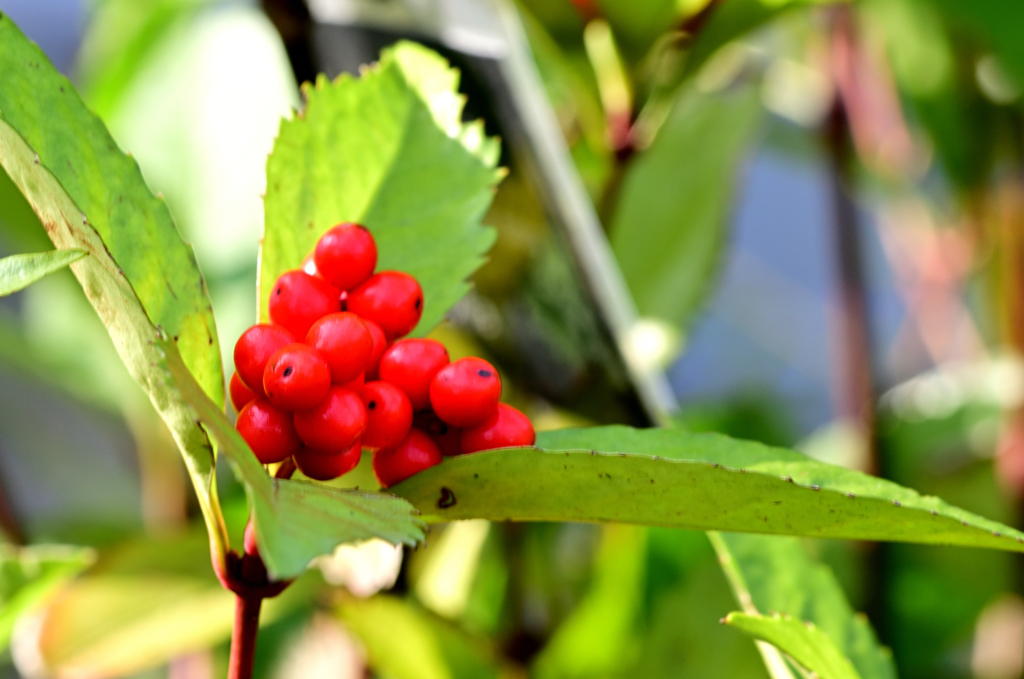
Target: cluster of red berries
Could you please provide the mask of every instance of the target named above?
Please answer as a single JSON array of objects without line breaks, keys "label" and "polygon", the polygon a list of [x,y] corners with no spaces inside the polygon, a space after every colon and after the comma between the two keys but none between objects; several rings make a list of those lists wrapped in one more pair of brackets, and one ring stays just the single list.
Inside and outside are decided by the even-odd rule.
[{"label": "cluster of red berries", "polygon": [[534,427],[524,414],[500,401],[501,379],[493,366],[480,358],[464,358],[451,363],[444,345],[432,339],[399,339],[414,329],[421,316],[424,301],[420,284],[410,274],[394,271],[375,272],[378,251],[371,233],[361,225],[344,223],[327,230],[301,268],[280,275],[269,297],[270,323],[253,325],[241,336],[234,349],[235,372],[230,383],[231,401],[239,412],[236,427],[263,465],[294,459],[295,465],[308,477],[319,480],[333,479],[356,467],[363,447],[373,450],[373,469],[384,488],[440,462],[443,456],[535,443]]}]

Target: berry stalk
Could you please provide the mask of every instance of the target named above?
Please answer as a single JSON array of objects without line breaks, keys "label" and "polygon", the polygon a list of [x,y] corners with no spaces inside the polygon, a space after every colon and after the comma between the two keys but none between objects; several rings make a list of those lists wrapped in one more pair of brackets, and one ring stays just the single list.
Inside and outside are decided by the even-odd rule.
[{"label": "berry stalk", "polygon": [[259,595],[248,596],[236,595],[236,604],[234,624],[231,642],[228,675],[228,679],[251,679],[252,675],[260,611],[263,597]]}]

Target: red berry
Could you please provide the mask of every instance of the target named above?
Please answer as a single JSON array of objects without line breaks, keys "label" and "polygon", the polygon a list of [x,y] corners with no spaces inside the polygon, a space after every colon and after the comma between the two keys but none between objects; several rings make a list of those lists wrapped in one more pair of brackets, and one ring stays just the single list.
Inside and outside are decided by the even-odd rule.
[{"label": "red berry", "polygon": [[239,411],[248,403],[257,398],[257,394],[247,387],[241,379],[237,371],[232,374],[229,384],[229,392],[231,401],[236,411]]},{"label": "red berry", "polygon": [[236,428],[262,464],[269,464],[283,461],[295,453],[302,444],[293,425],[291,414],[277,408],[266,398],[258,398],[244,407],[236,419]]},{"label": "red berry", "polygon": [[365,406],[357,393],[338,386],[332,386],[326,398],[316,406],[308,410],[299,411],[294,414],[294,424],[299,437],[307,446],[322,452],[340,453],[349,449],[365,432],[367,418]]},{"label": "red berry", "polygon": [[412,425],[413,415],[412,407],[406,394],[395,385],[381,381],[374,381],[366,384],[361,391],[361,397],[367,410],[367,426],[362,441],[368,448],[385,448],[395,446],[405,439]]},{"label": "red berry", "polygon": [[236,343],[234,350],[234,364],[242,383],[259,396],[265,395],[263,388],[263,376],[265,367],[271,356],[284,346],[297,341],[283,326],[272,324],[257,324],[246,330]]},{"label": "red berry", "polygon": [[462,435],[461,448],[463,453],[470,453],[498,448],[533,445],[536,439],[534,428],[528,417],[513,407],[500,402],[496,413],[481,425],[464,431]]},{"label": "red berry", "polygon": [[419,284],[411,275],[402,272],[386,271],[373,276],[350,292],[347,301],[347,308],[361,317],[379,324],[389,341],[404,336],[413,330],[421,317],[423,308],[423,294]]},{"label": "red berry", "polygon": [[328,282],[342,290],[349,290],[357,286],[372,275],[377,263],[377,250],[373,237],[364,226],[352,223],[342,223],[332,228],[322,235],[317,244],[314,255],[317,268]]},{"label": "red berry", "polygon": [[336,384],[343,384],[356,378],[368,368],[371,359],[373,348],[373,340],[370,332],[359,317],[354,314],[346,312],[335,312],[322,317],[311,326],[305,338],[305,343],[320,351],[330,367],[331,379]]},{"label": "red berry", "polygon": [[414,410],[422,410],[430,406],[429,392],[431,380],[438,371],[449,363],[449,357],[446,349],[441,343],[430,339],[407,339],[396,342],[383,353],[378,370],[380,379],[391,383],[401,388],[407,394]]},{"label": "red berry", "polygon": [[494,414],[501,396],[501,381],[495,368],[485,360],[474,357],[470,357],[457,360],[438,371],[430,384],[430,401],[433,410],[442,421],[455,426],[466,428],[481,424]]},{"label": "red berry", "polygon": [[379,325],[367,319],[362,319],[365,326],[370,333],[373,343],[373,350],[366,376],[370,381],[378,379],[378,369],[381,357],[388,347],[387,339]]},{"label": "red berry", "polygon": [[360,461],[362,448],[360,442],[356,441],[352,446],[341,452],[323,452],[307,447],[302,447],[294,456],[297,467],[308,478],[321,481],[327,481],[339,477],[355,468]]},{"label": "red berry", "polygon": [[415,414],[412,425],[429,435],[438,447],[443,456],[447,457],[461,454],[461,435],[463,430],[458,427],[452,426],[444,422],[433,411],[425,411]]},{"label": "red berry", "polygon": [[270,295],[269,314],[272,321],[286,328],[297,338],[304,337],[313,323],[323,316],[341,310],[340,292],[325,281],[314,277],[300,270],[293,270],[284,273],[278,278]]},{"label": "red berry", "polygon": [[300,343],[293,343],[283,347],[276,352],[267,363],[263,379],[264,390],[271,402],[280,409],[291,411],[309,409],[321,402],[326,396],[331,386],[331,374],[329,366],[322,355],[316,349]]},{"label": "red berry", "polygon": [[442,457],[437,447],[427,434],[414,428],[400,444],[394,448],[387,448],[376,451],[373,456],[373,469],[378,480],[385,489],[415,474],[441,462]]}]

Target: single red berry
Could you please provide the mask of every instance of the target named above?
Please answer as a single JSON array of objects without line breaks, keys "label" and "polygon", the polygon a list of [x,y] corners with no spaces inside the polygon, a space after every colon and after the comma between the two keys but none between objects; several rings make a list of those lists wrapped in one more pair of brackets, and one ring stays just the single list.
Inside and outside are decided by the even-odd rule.
[{"label": "single red berry", "polygon": [[455,361],[444,367],[435,374],[430,386],[430,400],[432,409],[440,419],[451,425],[466,428],[477,426],[485,421],[494,414],[500,399],[502,388],[500,378],[495,368],[485,360],[473,356]]},{"label": "single red berry", "polygon": [[277,408],[267,398],[258,398],[244,407],[236,419],[236,428],[262,464],[270,464],[283,461],[295,453],[302,444],[294,428],[291,414]]},{"label": "single red berry", "polygon": [[400,387],[408,396],[414,410],[421,410],[430,406],[429,392],[431,380],[438,371],[450,362],[446,348],[441,343],[431,339],[404,339],[396,342],[383,353],[378,370],[380,379]]},{"label": "single red berry", "polygon": [[412,407],[406,394],[395,385],[381,381],[374,381],[366,384],[361,390],[360,394],[367,411],[367,427],[363,437],[363,443],[370,448],[384,448],[396,446],[406,437],[412,425],[413,415]]},{"label": "single red berry", "polygon": [[394,340],[407,334],[413,330],[421,317],[423,308],[423,295],[421,287],[414,277],[406,273],[394,271],[384,271],[373,276],[350,292],[347,302],[347,308],[361,317],[373,321],[379,325],[389,340]]},{"label": "single red berry", "polygon": [[360,442],[356,441],[352,446],[341,452],[323,452],[307,447],[302,447],[294,456],[297,467],[308,478],[320,481],[327,481],[338,477],[350,471],[358,465],[361,457],[362,447]]},{"label": "single red berry", "polygon": [[256,398],[257,394],[247,387],[241,379],[236,369],[232,376],[229,383],[229,392],[231,401],[236,411],[240,411],[243,407]]},{"label": "single red berry", "polygon": [[326,398],[314,408],[294,413],[294,424],[299,437],[307,446],[322,452],[339,453],[347,451],[365,432],[367,416],[365,406],[357,393],[337,386],[332,386]]},{"label": "single red berry", "polygon": [[335,312],[322,317],[311,326],[305,338],[305,342],[319,351],[324,357],[330,367],[331,379],[336,384],[343,384],[354,379],[369,366],[373,349],[373,340],[370,332],[359,317],[352,313],[344,312]]},{"label": "single red berry", "polygon": [[414,428],[410,430],[406,438],[397,447],[380,449],[373,454],[373,470],[382,487],[386,488],[441,462],[442,458],[440,451],[428,435]]},{"label": "single red berry", "polygon": [[263,388],[263,376],[265,367],[271,356],[284,346],[296,341],[289,331],[280,325],[270,324],[257,324],[246,330],[236,343],[233,356],[236,370],[243,384],[259,397],[265,395]]},{"label": "single red berry", "polygon": [[463,429],[447,424],[431,411],[422,411],[414,415],[413,426],[423,431],[429,435],[438,447],[443,456],[447,457],[461,454],[461,436]]},{"label": "single red berry", "polygon": [[302,343],[293,343],[280,348],[268,362],[264,372],[263,383],[265,393],[272,403],[279,408],[290,411],[303,410],[314,407],[326,397],[331,385],[331,371],[323,356],[315,349]]},{"label": "single red berry", "polygon": [[374,322],[366,319],[362,319],[365,326],[370,333],[373,343],[373,350],[368,368],[366,372],[367,379],[372,381],[378,379],[378,369],[381,358],[388,347],[388,341],[382,329]]},{"label": "single red berry", "polygon": [[317,244],[314,255],[317,268],[328,282],[342,290],[349,290],[357,286],[373,274],[377,261],[377,249],[372,235],[364,226],[353,223],[342,223],[332,228],[323,234]]},{"label": "single red berry", "polygon": [[315,321],[328,314],[339,311],[341,307],[339,291],[324,280],[312,276],[300,270],[294,270],[283,273],[276,281],[269,300],[269,314],[272,321],[284,327],[297,338],[303,338]]},{"label": "single red berry", "polygon": [[462,435],[461,448],[463,453],[470,453],[498,448],[534,445],[536,438],[534,428],[528,417],[516,408],[500,402],[496,413],[484,423],[476,427],[464,430]]}]

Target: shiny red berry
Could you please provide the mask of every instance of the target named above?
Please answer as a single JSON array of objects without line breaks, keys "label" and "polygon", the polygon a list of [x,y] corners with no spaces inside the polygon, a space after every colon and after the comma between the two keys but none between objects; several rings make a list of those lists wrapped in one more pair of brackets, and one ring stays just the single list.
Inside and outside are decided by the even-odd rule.
[{"label": "shiny red berry", "polygon": [[378,324],[363,318],[363,322],[370,334],[373,342],[373,350],[368,368],[366,372],[367,379],[372,381],[378,379],[378,369],[381,357],[388,347],[388,340]]},{"label": "shiny red berry", "polygon": [[382,487],[386,488],[441,462],[442,458],[440,451],[427,434],[414,428],[410,430],[406,438],[397,447],[380,449],[373,454],[373,470]]},{"label": "shiny red berry", "polygon": [[349,449],[364,433],[367,419],[365,406],[356,392],[337,386],[332,386],[326,398],[314,408],[294,413],[294,424],[299,437],[307,446],[322,452],[340,453]]},{"label": "shiny red berry", "polygon": [[462,434],[461,447],[463,453],[470,453],[498,448],[533,445],[536,439],[534,428],[528,417],[516,408],[500,402],[496,413],[484,423],[476,427],[464,430]]},{"label": "shiny red berry", "polygon": [[241,379],[237,371],[232,374],[229,384],[229,392],[231,401],[236,411],[241,411],[242,408],[257,397],[257,394],[247,387]]},{"label": "shiny red berry", "polygon": [[302,444],[293,425],[291,414],[275,407],[270,401],[264,398],[258,398],[244,407],[236,419],[236,428],[262,464],[269,464],[283,461],[295,453]]},{"label": "shiny red berry", "polygon": [[301,270],[310,275],[317,278],[323,279],[318,270],[314,258],[314,253],[310,252],[303,260],[300,266]]},{"label": "shiny red berry", "polygon": [[361,317],[373,321],[379,325],[389,340],[394,340],[407,334],[413,330],[421,317],[423,308],[423,295],[421,287],[414,277],[406,273],[393,271],[384,271],[373,276],[350,292],[347,301],[347,308]]},{"label": "shiny red berry", "polygon": [[317,269],[326,280],[339,289],[349,290],[359,285],[373,274],[377,261],[377,249],[371,233],[362,225],[351,223],[342,223],[332,228],[322,235],[317,244],[314,255]]},{"label": "shiny red berry", "polygon": [[496,369],[485,360],[473,356],[455,361],[444,367],[435,374],[430,386],[430,402],[433,410],[441,420],[451,425],[467,428],[481,424],[494,414],[500,399],[502,389],[501,382]]},{"label": "shiny red berry", "polygon": [[362,441],[368,448],[384,448],[396,446],[406,437],[412,425],[413,415],[412,407],[406,394],[395,385],[381,381],[372,381],[362,387],[360,394],[367,411],[367,426]]},{"label": "shiny red berry", "polygon": [[263,388],[263,376],[265,367],[271,356],[284,346],[297,341],[285,327],[274,324],[257,324],[246,330],[236,343],[233,356],[236,370],[243,384],[260,397],[265,395]]},{"label": "shiny red berry", "polygon": [[311,326],[305,338],[305,342],[319,351],[324,357],[330,367],[331,379],[336,384],[344,384],[356,378],[367,369],[371,360],[373,349],[373,340],[370,332],[359,317],[352,313],[344,312],[335,312],[322,317]]},{"label": "shiny red berry", "polygon": [[385,351],[381,359],[378,372],[381,380],[389,382],[401,388],[408,396],[414,410],[421,410],[430,406],[429,392],[431,380],[438,371],[450,362],[446,348],[439,342],[429,339],[404,339],[396,342]]},{"label": "shiny red berry", "polygon": [[365,373],[360,373],[358,376],[348,382],[338,385],[345,389],[347,389],[359,393],[366,381],[365,378]]},{"label": "shiny red berry", "polygon": [[431,411],[423,411],[414,415],[413,426],[423,431],[429,435],[438,447],[443,456],[447,457],[461,454],[461,436],[463,429],[447,424]]},{"label": "shiny red berry", "polygon": [[304,338],[312,324],[323,316],[341,310],[340,292],[324,280],[314,277],[300,270],[294,270],[283,273],[276,281],[270,295],[269,306],[269,314],[272,321],[284,327],[297,338]]},{"label": "shiny red berry", "polygon": [[302,447],[294,456],[295,462],[300,471],[308,478],[321,481],[327,481],[339,477],[355,468],[360,461],[362,448],[361,443],[357,440],[352,446],[341,452],[323,452],[307,447]]},{"label": "shiny red berry", "polygon": [[331,385],[331,371],[323,356],[315,349],[305,344],[293,343],[280,348],[268,362],[264,372],[263,383],[265,392],[270,401],[278,408],[289,411],[304,410],[314,407],[326,397]]}]

